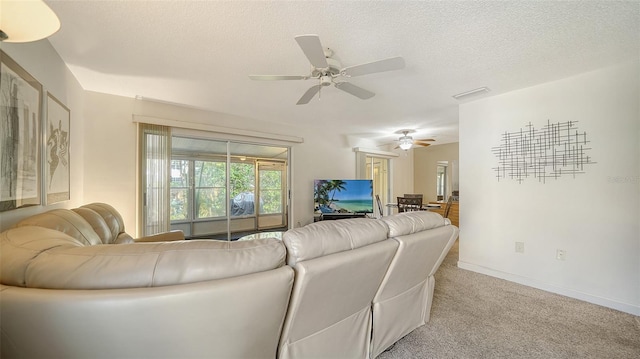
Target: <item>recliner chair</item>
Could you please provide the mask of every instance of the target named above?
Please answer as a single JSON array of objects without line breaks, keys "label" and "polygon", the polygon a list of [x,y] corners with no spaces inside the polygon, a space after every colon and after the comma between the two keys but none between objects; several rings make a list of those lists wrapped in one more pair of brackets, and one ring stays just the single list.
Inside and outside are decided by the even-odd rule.
[{"label": "recliner chair", "polygon": [[435,284],[434,275],[458,236],[459,229],[437,213],[425,211],[416,211],[381,219],[389,226],[389,236],[400,244],[379,290],[374,297],[372,306],[373,322],[371,353],[370,358],[374,358],[402,337],[429,321],[431,305]]},{"label": "recliner chair", "polygon": [[371,304],[398,245],[397,241],[388,239],[386,225],[380,221],[369,219],[346,219],[338,221],[319,222],[288,231],[282,236],[287,249],[288,264],[296,270],[294,286],[279,346],[278,357],[284,359],[297,358],[367,358],[370,350],[371,320]]}]

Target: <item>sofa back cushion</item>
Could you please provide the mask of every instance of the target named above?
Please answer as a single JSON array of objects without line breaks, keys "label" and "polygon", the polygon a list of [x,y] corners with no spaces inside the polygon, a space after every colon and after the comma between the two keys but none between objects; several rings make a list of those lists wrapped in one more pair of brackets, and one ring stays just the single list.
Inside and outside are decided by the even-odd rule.
[{"label": "sofa back cushion", "polygon": [[438,213],[426,211],[415,211],[411,212],[405,212],[390,216],[380,219],[389,227],[389,237],[395,237],[410,234],[447,225],[450,224],[449,220],[444,218]]},{"label": "sofa back cushion", "polygon": [[17,223],[14,227],[35,226],[55,230],[68,235],[76,239],[84,245],[90,245],[103,244],[102,240],[92,227],[83,217],[71,210],[65,209],[55,209],[43,213],[31,216]]},{"label": "sofa back cushion", "polygon": [[211,240],[200,240],[148,243],[137,243],[122,245],[95,245],[89,246],[59,231],[35,226],[23,226],[0,233],[0,279],[2,284],[35,288],[64,289],[97,289],[151,287],[190,283],[232,277],[274,269],[284,265],[286,257],[285,248],[281,241],[273,238],[231,242]]},{"label": "sofa back cushion", "polygon": [[358,218],[360,219],[349,219],[317,222],[306,226],[290,230],[284,233],[283,240],[287,248],[287,263],[292,266],[298,262],[357,248],[385,240],[388,236],[388,229],[385,223],[377,220]]},{"label": "sofa back cushion", "polygon": [[[133,238],[125,232],[124,220],[118,211],[113,207],[105,203],[92,203],[73,210],[82,216],[89,222],[97,225],[96,231],[100,236],[105,244],[110,243],[130,243],[134,242]],[[99,220],[101,217],[102,221]]]},{"label": "sofa back cushion", "polygon": [[[90,209],[86,208],[75,208],[71,210],[78,214],[91,226],[93,230],[98,236],[103,244],[115,244],[115,240],[108,226],[103,217],[96,212]],[[133,239],[129,242],[132,243]]]}]

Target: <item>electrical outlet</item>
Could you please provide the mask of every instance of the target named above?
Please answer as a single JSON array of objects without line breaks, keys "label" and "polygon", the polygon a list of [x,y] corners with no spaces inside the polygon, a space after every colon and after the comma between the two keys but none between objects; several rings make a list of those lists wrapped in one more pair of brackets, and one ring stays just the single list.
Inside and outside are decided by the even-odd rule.
[{"label": "electrical outlet", "polygon": [[524,253],[524,242],[515,242],[515,252],[518,253]]},{"label": "electrical outlet", "polygon": [[556,258],[557,260],[561,260],[564,261],[566,257],[566,252],[564,250],[558,249],[557,248]]}]

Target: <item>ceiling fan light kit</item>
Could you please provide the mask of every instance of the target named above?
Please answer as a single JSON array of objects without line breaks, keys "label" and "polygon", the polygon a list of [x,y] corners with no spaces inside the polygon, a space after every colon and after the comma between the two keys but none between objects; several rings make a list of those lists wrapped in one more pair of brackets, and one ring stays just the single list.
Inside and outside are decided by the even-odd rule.
[{"label": "ceiling fan light kit", "polygon": [[436,141],[433,139],[424,139],[414,140],[413,137],[407,134],[415,132],[415,130],[400,130],[395,132],[403,135],[397,140],[399,145],[394,148],[399,148],[405,151],[407,151],[414,146],[425,147],[430,146],[430,143],[426,143]]},{"label": "ceiling fan light kit", "polygon": [[413,140],[411,136],[404,136],[399,139],[399,147],[403,150],[407,151],[408,150],[412,147],[413,143]]},{"label": "ceiling fan light kit", "polygon": [[299,35],[294,38],[311,64],[311,74],[306,76],[272,75],[250,75],[249,78],[253,80],[306,80],[312,78],[318,80],[318,84],[308,89],[298,101],[296,105],[307,104],[319,92],[321,88],[332,85],[337,88],[354,96],[364,100],[374,96],[376,94],[346,81],[340,78],[348,78],[381,72],[403,69],[405,65],[403,57],[395,57],[358,65],[343,68],[339,61],[333,58],[333,51],[329,48],[324,48],[321,43],[318,35]]}]

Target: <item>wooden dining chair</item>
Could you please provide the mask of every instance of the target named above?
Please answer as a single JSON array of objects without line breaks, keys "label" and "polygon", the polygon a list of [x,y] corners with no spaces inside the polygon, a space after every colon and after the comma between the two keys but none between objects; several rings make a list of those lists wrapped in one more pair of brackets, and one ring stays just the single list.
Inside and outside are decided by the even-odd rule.
[{"label": "wooden dining chair", "polygon": [[449,196],[448,200],[446,204],[443,216],[444,218],[448,218],[450,210],[452,205],[453,199],[454,198],[453,196]]},{"label": "wooden dining chair", "polygon": [[409,198],[423,198],[423,194],[409,194],[405,193],[404,196],[404,197]]},{"label": "wooden dining chair", "polygon": [[422,209],[422,197],[397,197],[397,202],[398,212],[417,211]]}]

